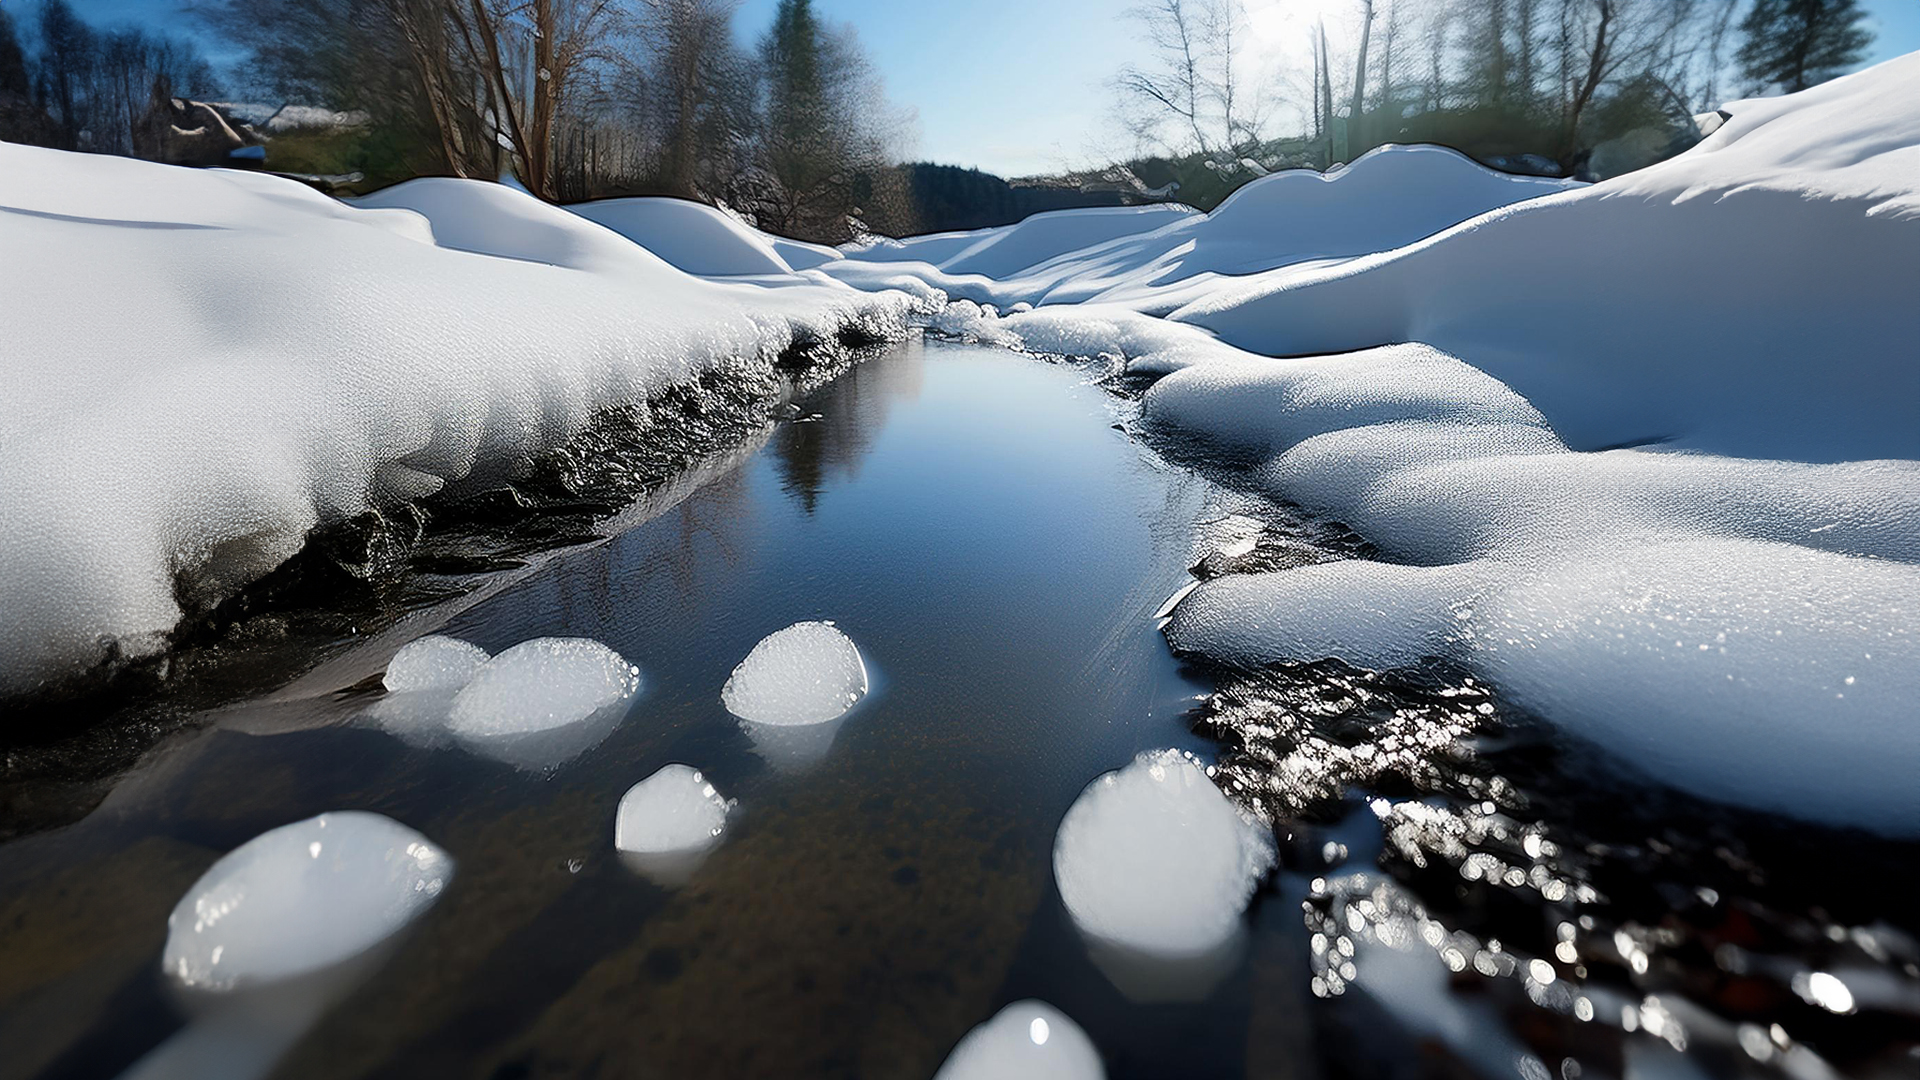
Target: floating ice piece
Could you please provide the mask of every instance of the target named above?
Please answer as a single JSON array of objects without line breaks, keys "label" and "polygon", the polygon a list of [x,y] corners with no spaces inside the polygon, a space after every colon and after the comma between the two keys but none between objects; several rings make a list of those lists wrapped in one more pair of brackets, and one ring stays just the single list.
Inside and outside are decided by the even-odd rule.
[{"label": "floating ice piece", "polygon": [[162,969],[179,988],[215,994],[303,976],[347,962],[369,951],[403,928],[434,902],[453,874],[453,860],[419,834],[379,814],[337,811],[284,826],[258,836],[222,858],[193,885],[170,914]]},{"label": "floating ice piece", "polygon": [[289,1046],[385,958],[397,935],[434,904],[454,874],[454,861],[420,834],[381,815],[338,811],[277,828],[256,837],[219,860],[192,886],[170,914],[161,967],[172,989],[196,1019],[132,1066],[122,1080],[243,1080],[266,1075]]},{"label": "floating ice piece", "polygon": [[1008,1005],[987,1022],[973,1029],[956,1045],[934,1080],[1103,1080],[1105,1074],[1097,1051],[1080,1026],[1045,1002],[1029,999]]},{"label": "floating ice piece", "polygon": [[518,644],[490,660],[453,699],[447,730],[471,750],[526,769],[552,769],[580,753],[611,731],[640,685],[639,670],[604,644],[584,638],[540,638]]},{"label": "floating ice piece", "polygon": [[776,726],[811,725],[835,720],[865,696],[868,689],[867,673],[856,645],[830,622],[808,621],[794,624],[761,640],[733,671],[722,692],[722,700],[730,714],[752,723]]},{"label": "floating ice piece", "polygon": [[1124,769],[1098,777],[1077,799],[1059,826],[1054,851],[1054,870],[1064,903],[1079,929],[1096,942],[1162,958],[1205,955],[1232,937],[1257,882],[1272,867],[1276,853],[1267,832],[1245,819],[1194,763],[1173,749],[1143,753]]},{"label": "floating ice piece", "polygon": [[676,762],[665,766],[628,790],[618,806],[615,828],[615,846],[632,866],[664,885],[682,884],[722,840],[733,801],[723,797],[698,769]]},{"label": "floating ice piece", "polygon": [[490,659],[485,651],[465,641],[438,635],[430,635],[415,640],[402,647],[389,663],[383,679],[384,687],[393,694],[432,690],[455,691],[465,686]]}]

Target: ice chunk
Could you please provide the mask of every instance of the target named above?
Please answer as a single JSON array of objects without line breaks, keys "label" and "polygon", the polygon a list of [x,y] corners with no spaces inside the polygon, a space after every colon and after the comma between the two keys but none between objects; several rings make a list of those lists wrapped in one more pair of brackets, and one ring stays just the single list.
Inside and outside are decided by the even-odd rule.
[{"label": "ice chunk", "polygon": [[682,763],[668,764],[628,790],[618,806],[615,828],[615,845],[630,865],[665,885],[682,884],[722,840],[733,801],[722,796],[700,771]]},{"label": "ice chunk", "polygon": [[400,933],[436,901],[453,876],[453,860],[418,833],[378,814],[336,811],[268,831],[223,857],[193,885],[171,913],[161,965],[170,987],[195,1019],[124,1072],[121,1080],[246,1080],[267,1075],[289,1047],[384,959]]},{"label": "ice chunk", "polygon": [[161,966],[168,978],[183,989],[215,995],[305,976],[355,960],[397,933],[432,905],[453,877],[454,861],[421,835],[383,816],[361,812],[333,812],[270,830],[224,856],[197,881],[171,912]]},{"label": "ice chunk", "polygon": [[987,1022],[973,1029],[956,1045],[936,1075],[934,1080],[1103,1080],[1105,1073],[1098,1053],[1082,1029],[1069,1018],[1044,1002],[1028,999],[1008,1005]]},{"label": "ice chunk", "polygon": [[729,712],[744,721],[773,726],[813,725],[837,719],[866,695],[868,688],[867,672],[860,654],[853,642],[830,622],[812,621],[794,624],[761,640],[735,669],[722,690],[722,700]]},{"label": "ice chunk", "polygon": [[399,693],[433,690],[457,690],[466,685],[489,659],[488,654],[477,646],[450,637],[430,635],[415,640],[402,647],[389,663],[382,682],[389,692]]},{"label": "ice chunk", "polygon": [[618,806],[615,843],[619,850],[641,854],[667,854],[711,849],[720,843],[733,802],[722,796],[700,771],[682,763],[668,764],[628,790]]},{"label": "ice chunk", "polygon": [[1275,862],[1275,850],[1267,830],[1247,820],[1217,789],[1201,768],[1175,750],[1145,752],[1123,769],[1103,775],[1089,785],[1065,815],[1057,834],[1052,863],[1062,899],[1078,928],[1095,941],[1162,958],[1207,954],[1239,930],[1241,916],[1258,882]]},{"label": "ice chunk", "polygon": [[610,732],[640,688],[639,670],[604,644],[585,638],[540,638],[518,644],[491,659],[452,700],[447,730],[471,750],[529,769],[551,769],[579,754]]}]

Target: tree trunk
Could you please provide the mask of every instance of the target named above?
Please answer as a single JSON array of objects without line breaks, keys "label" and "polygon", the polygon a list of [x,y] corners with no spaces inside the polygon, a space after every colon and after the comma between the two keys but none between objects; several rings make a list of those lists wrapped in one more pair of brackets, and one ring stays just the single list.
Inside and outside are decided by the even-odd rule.
[{"label": "tree trunk", "polygon": [[1362,0],[1363,10],[1363,21],[1356,62],[1355,75],[1348,128],[1348,142],[1350,156],[1355,147],[1363,146],[1361,131],[1363,122],[1367,59],[1374,8],[1374,0]]}]

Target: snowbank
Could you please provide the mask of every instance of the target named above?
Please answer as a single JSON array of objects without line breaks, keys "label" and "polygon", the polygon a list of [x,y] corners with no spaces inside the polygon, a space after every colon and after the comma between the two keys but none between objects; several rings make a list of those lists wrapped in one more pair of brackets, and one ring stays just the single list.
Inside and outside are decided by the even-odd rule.
[{"label": "snowbank", "polygon": [[[1383,148],[1328,181],[1286,173],[1249,186],[1213,214],[1057,257],[961,294],[1001,304],[1018,295],[1051,305],[1007,316],[966,301],[951,305],[937,325],[961,336],[1049,354],[1106,357],[1133,373],[1162,377],[1146,395],[1145,420],[1247,486],[1355,528],[1379,557],[1202,582],[1174,606],[1167,632],[1176,647],[1242,665],[1331,656],[1378,668],[1446,656],[1499,686],[1506,698],[1620,755],[1654,778],[1709,798],[1888,833],[1920,832],[1920,469],[1920,305],[1920,54],[1789,97],[1732,104],[1729,119],[1693,150],[1639,172],[1587,187],[1480,175],[1445,152]],[[823,268],[846,281],[891,280],[852,260]]]},{"label": "snowbank", "polygon": [[821,267],[834,277],[866,288],[904,272],[957,297],[994,305],[1118,302],[1160,314],[1196,294],[1175,286],[1220,275],[1243,274],[1319,259],[1335,259],[1381,251],[1414,241],[1497,207],[1578,187],[1574,182],[1495,173],[1452,150],[1429,146],[1391,146],[1373,150],[1349,165],[1326,173],[1298,170],[1272,174],[1245,185],[1208,215],[1173,206],[1061,211],[1037,215],[1015,226],[842,248],[846,260]]},{"label": "snowbank", "polygon": [[609,228],[687,273],[709,276],[788,274],[794,269],[777,251],[771,239],[716,208],[686,200],[667,198],[622,198],[572,205],[567,210]]},{"label": "snowbank", "polygon": [[35,693],[121,658],[155,655],[184,612],[208,607],[300,549],[311,529],[379,507],[515,473],[536,453],[580,433],[602,409],[640,400],[738,359],[767,364],[795,340],[826,340],[856,319],[883,333],[896,330],[912,303],[903,295],[864,295],[817,278],[780,288],[694,279],[610,230],[501,185],[449,180],[414,181],[350,206],[270,175],[201,171],[0,144],[0,292],[6,395],[0,395],[0,452],[10,464],[0,506],[0,697]]},{"label": "snowbank", "polygon": [[1483,216],[1426,241],[1349,264],[1275,271],[1219,287],[1172,313],[1239,347],[1270,354],[1330,353],[1401,341],[1424,342],[1469,360],[1538,407],[1571,447],[1593,449],[1652,441],[1741,456],[1823,461],[1920,457],[1920,366],[1907,361],[1920,334],[1920,308],[1913,299],[1920,266],[1920,66],[1918,53],[1789,97],[1739,103],[1728,121],[1694,149],[1637,173]]}]

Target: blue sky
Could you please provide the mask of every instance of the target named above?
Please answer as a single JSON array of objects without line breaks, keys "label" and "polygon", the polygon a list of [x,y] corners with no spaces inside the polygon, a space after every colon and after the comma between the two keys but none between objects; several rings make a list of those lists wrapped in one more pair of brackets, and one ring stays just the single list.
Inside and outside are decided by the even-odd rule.
[{"label": "blue sky", "polygon": [[[824,16],[854,23],[886,82],[891,100],[918,113],[917,157],[1013,175],[1049,171],[1105,159],[1131,149],[1113,118],[1106,82],[1120,64],[1139,55],[1138,33],[1123,16],[1136,0],[973,0],[951,4],[909,0],[814,0]],[[130,21],[184,33],[198,28],[182,11],[192,0],[70,0],[83,17],[98,25]],[[1920,0],[1864,0],[1878,33],[1870,63],[1920,49]],[[1279,43],[1300,37],[1291,24],[1310,9],[1349,6],[1348,0],[1249,0],[1248,7],[1293,14],[1265,21]],[[735,23],[744,40],[754,38],[770,21],[776,0],[743,0]],[[6,8],[21,14],[34,7],[34,0],[0,0]]]}]

